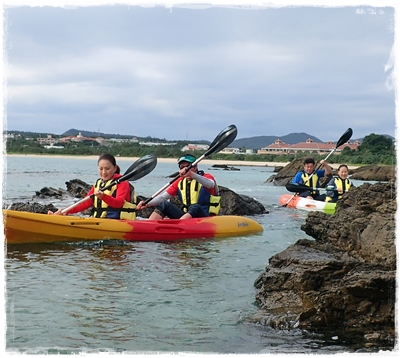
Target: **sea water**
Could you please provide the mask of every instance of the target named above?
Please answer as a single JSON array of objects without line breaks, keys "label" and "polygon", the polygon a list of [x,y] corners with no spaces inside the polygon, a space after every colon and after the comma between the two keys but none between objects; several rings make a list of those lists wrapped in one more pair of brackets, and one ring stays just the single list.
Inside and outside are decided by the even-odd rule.
[{"label": "sea water", "polygon": [[[172,243],[106,241],[86,243],[39,245],[21,245],[6,248],[5,265],[6,352],[56,354],[115,352],[127,353],[176,352],[217,353],[339,353],[355,351],[351,343],[298,330],[277,330],[255,324],[250,318],[258,311],[255,296],[254,280],[267,268],[269,258],[307,235],[299,229],[306,217],[306,212],[280,207],[278,200],[280,195],[287,193],[286,188],[264,183],[273,173],[273,167],[256,167],[240,166],[238,171],[217,170],[200,162],[199,168],[215,175],[219,184],[241,194],[255,198],[264,205],[269,213],[252,217],[264,227],[263,234],[208,240],[190,240]],[[5,162],[3,193],[3,206],[15,202],[37,201],[34,193],[45,187],[66,189],[65,182],[74,179],[79,179],[91,184],[98,178],[96,158],[7,156]],[[177,171],[177,164],[159,163],[153,172],[134,183],[138,195],[151,196],[171,180],[167,176]],[[123,173],[135,160],[121,159],[118,163]],[[58,202],[49,200],[59,207],[67,206],[73,202]]]}]

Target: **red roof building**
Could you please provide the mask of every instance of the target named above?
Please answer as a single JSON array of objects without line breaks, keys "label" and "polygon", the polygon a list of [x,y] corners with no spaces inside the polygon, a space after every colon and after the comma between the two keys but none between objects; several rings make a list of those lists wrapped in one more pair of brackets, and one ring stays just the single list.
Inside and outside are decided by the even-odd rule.
[{"label": "red roof building", "polygon": [[[337,143],[330,141],[326,143],[321,143],[312,141],[309,137],[306,142],[302,142],[295,144],[287,144],[282,141],[278,139],[272,144],[259,150],[258,150],[257,154],[274,154],[278,155],[283,154],[295,154],[300,151],[307,151],[318,154],[325,154],[331,152],[335,147]],[[352,143],[349,141],[336,149],[335,153],[338,154],[346,147],[350,147],[350,149],[357,149],[361,142],[357,141]]]}]

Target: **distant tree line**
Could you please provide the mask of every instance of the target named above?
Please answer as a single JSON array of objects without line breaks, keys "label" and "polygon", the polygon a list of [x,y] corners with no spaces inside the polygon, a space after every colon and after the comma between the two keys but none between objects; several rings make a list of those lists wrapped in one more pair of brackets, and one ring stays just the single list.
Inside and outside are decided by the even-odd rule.
[{"label": "distant tree line", "polygon": [[[76,155],[99,155],[104,152],[109,152],[116,156],[129,157],[140,157],[148,154],[153,153],[159,158],[178,158],[183,154],[181,148],[188,143],[179,140],[175,145],[168,145],[148,146],[130,142],[114,143],[105,146],[101,146],[95,141],[72,142],[63,144],[64,149],[47,149],[34,140],[29,140],[22,138],[8,138],[5,144],[6,153],[11,154],[41,154]],[[377,164],[382,165],[396,165],[396,159],[395,146],[393,140],[382,135],[370,134],[364,138],[362,143],[357,149],[353,150],[347,147],[342,150],[340,154],[332,154],[327,161],[330,163],[341,163],[355,165]],[[300,151],[295,154],[293,153],[280,155],[270,154],[222,154],[218,153],[208,158],[213,159],[224,160],[245,161],[280,162],[289,162],[298,158],[312,157],[317,161],[324,159],[327,155],[319,155],[318,153],[307,151]],[[191,151],[191,153],[198,157],[205,153],[203,151]]]}]

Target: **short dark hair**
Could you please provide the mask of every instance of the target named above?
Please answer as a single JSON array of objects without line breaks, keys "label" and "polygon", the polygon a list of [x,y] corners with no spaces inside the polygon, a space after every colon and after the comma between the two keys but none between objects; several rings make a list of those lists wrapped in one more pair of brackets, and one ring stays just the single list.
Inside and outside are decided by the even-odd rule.
[{"label": "short dark hair", "polygon": [[315,164],[315,160],[312,158],[307,158],[305,159],[304,159],[303,163],[304,165],[312,163],[314,166]]},{"label": "short dark hair", "polygon": [[345,164],[341,164],[338,168],[337,170],[339,171],[342,167],[344,167],[348,170],[349,170],[348,166]]},{"label": "short dark hair", "polygon": [[116,164],[116,160],[114,156],[112,154],[108,153],[104,153],[100,155],[98,159],[98,164],[100,161],[101,160],[108,160],[112,165],[117,167],[116,172],[114,173],[120,174],[120,167]]}]

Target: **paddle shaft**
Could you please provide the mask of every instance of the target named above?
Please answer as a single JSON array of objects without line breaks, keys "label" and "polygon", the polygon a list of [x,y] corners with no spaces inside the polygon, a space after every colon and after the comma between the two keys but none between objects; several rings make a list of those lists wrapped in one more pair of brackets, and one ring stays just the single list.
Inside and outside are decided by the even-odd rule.
[{"label": "paddle shaft", "polygon": [[[228,146],[236,137],[237,133],[237,129],[235,125],[230,125],[218,134],[211,144],[209,149],[202,155],[187,167],[184,169],[186,174],[190,169],[198,164],[202,160],[206,157],[217,152],[218,152]],[[174,183],[175,181],[179,179],[181,175],[179,174],[150,197],[145,200],[142,205],[143,206],[147,205],[148,203]]]},{"label": "paddle shaft", "polygon": [[[293,190],[288,190],[293,192],[295,190],[297,191],[294,193],[297,193],[309,191],[330,191],[339,192],[339,190],[338,189],[322,188],[314,188],[306,186],[303,188],[304,187],[300,187],[296,189],[293,186]],[[346,192],[349,190],[343,190],[340,192]]]},{"label": "paddle shaft", "polygon": [[[170,186],[177,180],[180,178],[180,174],[178,174],[178,175],[171,180],[171,181],[166,184],[160,189],[150,197],[145,200],[142,205],[146,205],[157,196],[160,194]],[[185,168],[185,173],[186,173],[193,167],[198,164],[201,160],[205,158],[206,156],[204,153],[202,156]]]},{"label": "paddle shaft", "polygon": [[[86,197],[73,204],[68,207],[63,209],[61,212],[62,214],[67,213],[72,210],[72,209],[89,200],[89,199],[93,199],[95,195],[93,194],[89,195],[91,196],[86,196]],[[117,180],[113,180],[110,184],[101,189],[103,191],[105,191],[109,189],[120,182],[119,180],[118,182],[119,177]]]}]

